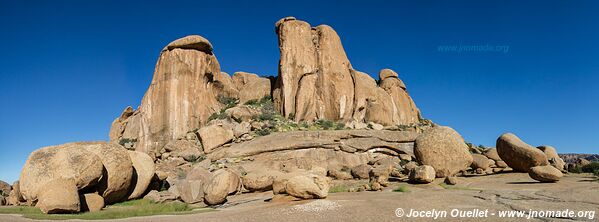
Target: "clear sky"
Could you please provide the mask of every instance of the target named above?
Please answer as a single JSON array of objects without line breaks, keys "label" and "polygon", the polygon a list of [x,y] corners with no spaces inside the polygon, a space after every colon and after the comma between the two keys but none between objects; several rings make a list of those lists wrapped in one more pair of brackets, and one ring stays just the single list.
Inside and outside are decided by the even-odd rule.
[{"label": "clear sky", "polygon": [[[599,50],[599,1],[418,1],[414,3],[398,1],[381,2],[373,1],[274,1],[270,2],[196,1],[183,2],[172,0],[156,3],[145,1],[22,1],[0,0],[0,104],[0,180],[15,181],[29,153],[40,147],[74,141],[107,140],[110,123],[128,105],[137,107],[151,80],[155,63],[161,49],[172,40],[191,34],[199,34],[210,40],[223,71],[230,73],[237,71],[253,72],[264,76],[276,75],[279,55],[274,23],[284,16],[294,16],[313,25],[328,24],[338,32],[354,68],[377,77],[379,69],[390,68],[398,72],[423,115],[439,124],[454,127],[467,141],[494,147],[496,138],[504,132],[514,132],[531,145],[551,144],[560,152],[599,153]],[[480,47],[459,52],[445,49],[455,47]],[[490,51],[487,47],[510,47]]]}]

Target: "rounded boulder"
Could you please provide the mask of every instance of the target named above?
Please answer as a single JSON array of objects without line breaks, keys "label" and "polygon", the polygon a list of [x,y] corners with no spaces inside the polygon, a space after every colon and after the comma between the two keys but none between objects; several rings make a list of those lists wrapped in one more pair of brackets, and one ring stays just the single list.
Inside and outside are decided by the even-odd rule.
[{"label": "rounded boulder", "polygon": [[506,133],[498,137],[496,147],[497,147],[497,151],[502,160],[510,167],[517,171],[524,172],[529,172],[531,167],[549,165],[546,155],[540,150],[527,144],[515,135],[511,133]]},{"label": "rounded boulder", "polygon": [[98,142],[94,143],[87,143],[84,147],[86,150],[97,155],[100,159],[102,164],[104,165],[105,171],[101,181],[98,185],[97,190],[102,197],[104,197],[105,203],[109,204],[119,202],[127,199],[133,176],[133,165],[127,149],[115,143]]},{"label": "rounded boulder", "polygon": [[530,168],[529,176],[533,179],[542,182],[554,182],[559,181],[562,176],[563,178],[563,176],[562,172],[554,167],[549,165],[544,165],[546,166],[538,166]]},{"label": "rounded boulder", "polygon": [[45,147],[32,152],[28,158],[24,166],[20,175],[19,186],[23,198],[34,203],[38,198],[40,188],[52,180],[57,178],[72,179],[78,189],[84,189],[96,185],[102,177],[103,171],[103,166],[99,157],[93,153],[83,149],[88,143],[69,143],[61,145]]},{"label": "rounded boulder", "polygon": [[128,199],[136,199],[142,197],[142,196],[148,188],[155,174],[155,166],[153,161],[151,157],[145,153],[137,151],[128,151],[133,167],[135,174],[135,183],[131,185],[132,190],[129,195]]},{"label": "rounded boulder", "polygon": [[437,126],[429,129],[419,136],[417,138],[415,142],[414,153],[417,159],[424,165],[428,165],[432,167],[436,170],[436,177],[445,178],[443,177],[452,176],[459,172],[468,168],[473,161],[472,155],[470,154],[469,149],[461,135],[451,128],[443,126]]}]

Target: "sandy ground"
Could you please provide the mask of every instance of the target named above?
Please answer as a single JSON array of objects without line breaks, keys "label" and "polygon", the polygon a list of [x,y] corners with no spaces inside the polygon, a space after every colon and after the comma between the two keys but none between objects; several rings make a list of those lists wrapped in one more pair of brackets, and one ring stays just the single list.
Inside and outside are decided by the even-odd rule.
[{"label": "sandy ground", "polygon": [[[485,176],[459,178],[458,187],[446,189],[438,185],[443,179],[439,179],[431,184],[420,185],[402,184],[408,186],[409,193],[391,192],[399,184],[393,184],[385,190],[380,192],[333,193],[326,199],[276,203],[264,201],[272,197],[272,192],[246,194],[229,197],[229,202],[212,212],[173,216],[155,216],[123,219],[115,221],[140,222],[167,221],[179,222],[194,221],[283,221],[288,222],[311,221],[432,221],[436,211],[438,221],[598,221],[599,205],[599,182],[589,175],[566,175],[560,182],[552,184],[534,182],[524,173],[507,173]],[[542,217],[525,218],[530,215],[529,210],[538,211],[572,211],[573,217],[566,215],[560,218]],[[525,211],[524,217],[500,218],[501,211]],[[16,215],[0,215],[0,221],[33,221]],[[406,216],[413,210],[418,211],[425,217],[414,218]],[[452,217],[452,213],[479,213],[478,218],[467,215]],[[399,217],[395,214],[403,211],[403,215]],[[428,218],[425,211],[430,211]],[[579,212],[583,217],[578,217]]]}]

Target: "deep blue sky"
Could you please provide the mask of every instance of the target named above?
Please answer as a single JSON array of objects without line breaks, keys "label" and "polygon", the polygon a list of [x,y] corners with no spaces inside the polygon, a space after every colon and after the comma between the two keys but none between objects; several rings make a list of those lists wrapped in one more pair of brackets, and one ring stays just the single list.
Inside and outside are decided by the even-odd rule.
[{"label": "deep blue sky", "polygon": [[[0,7],[0,104],[0,179],[11,182],[17,179],[21,168],[30,152],[40,147],[74,141],[106,140],[111,122],[128,105],[137,106],[150,83],[155,63],[161,48],[172,40],[190,34],[199,34],[211,40],[222,68],[225,72],[246,71],[266,75],[276,75],[279,55],[274,25],[279,18],[292,15],[313,25],[328,24],[338,32],[354,68],[376,76],[381,68],[391,68],[397,71],[425,117],[443,125],[451,126],[473,143],[494,146],[496,138],[503,132],[512,131],[532,145],[550,144],[556,146],[559,152],[598,153],[599,68],[599,3],[595,1],[443,1],[387,2],[365,1],[340,3],[285,1],[236,3],[227,1],[165,1],[158,3],[143,1],[126,3],[102,1],[51,1],[37,2],[0,0]],[[445,45],[508,45],[509,52],[439,52],[437,47]]]}]

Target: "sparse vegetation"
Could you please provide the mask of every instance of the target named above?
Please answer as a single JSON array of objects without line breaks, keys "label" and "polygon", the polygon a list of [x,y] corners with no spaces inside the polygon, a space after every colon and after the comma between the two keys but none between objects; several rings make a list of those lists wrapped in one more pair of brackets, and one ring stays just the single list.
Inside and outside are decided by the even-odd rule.
[{"label": "sparse vegetation", "polygon": [[231,108],[236,106],[239,102],[239,100],[235,98],[223,96],[224,95],[218,95],[217,99],[221,104],[225,105],[226,108],[223,109],[226,109]]},{"label": "sparse vegetation", "polygon": [[206,159],[206,156],[204,155],[194,156],[196,155],[192,155],[188,158],[188,162],[194,163],[198,163]]},{"label": "sparse vegetation", "polygon": [[255,99],[247,101],[244,105],[246,105],[257,108],[261,107],[265,104],[271,103],[272,105],[272,98],[270,96],[266,96],[258,100]]},{"label": "sparse vegetation", "polygon": [[329,193],[334,193],[345,192],[349,192],[350,188],[346,185],[336,185],[338,186],[334,186],[329,189]]},{"label": "sparse vegetation", "polygon": [[597,173],[595,172],[599,171],[599,162],[591,162],[591,163],[582,167],[581,168],[582,172],[587,173]]},{"label": "sparse vegetation", "polygon": [[118,143],[122,146],[125,146],[125,144],[130,143],[136,143],[137,141],[137,139],[123,138],[121,139],[120,139]]},{"label": "sparse vegetation", "polygon": [[407,186],[405,185],[401,185],[396,188],[392,190],[394,191],[392,192],[400,192],[404,193],[409,192],[409,190]]},{"label": "sparse vegetation", "polygon": [[567,170],[571,173],[592,173],[596,175],[599,170],[599,162],[591,162],[590,164],[583,166],[578,166],[571,168],[570,168]]},{"label": "sparse vegetation", "polygon": [[211,121],[217,119],[224,119],[228,118],[228,117],[225,112],[225,109],[223,109],[219,111],[214,113],[209,116],[208,121]]},{"label": "sparse vegetation", "polygon": [[196,213],[211,211],[213,209],[207,208],[195,208],[187,204],[181,202],[163,203],[155,203],[148,200],[136,200],[128,201],[112,205],[107,207],[101,211],[97,212],[89,212],[74,214],[43,214],[38,208],[27,206],[17,206],[0,208],[0,214],[18,214],[22,215],[26,218],[38,220],[69,220],[73,219],[86,220],[107,220],[142,216],[161,215],[174,215]]}]

